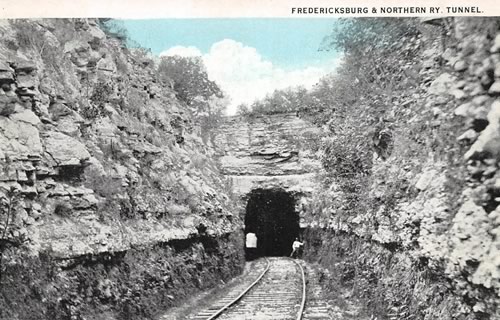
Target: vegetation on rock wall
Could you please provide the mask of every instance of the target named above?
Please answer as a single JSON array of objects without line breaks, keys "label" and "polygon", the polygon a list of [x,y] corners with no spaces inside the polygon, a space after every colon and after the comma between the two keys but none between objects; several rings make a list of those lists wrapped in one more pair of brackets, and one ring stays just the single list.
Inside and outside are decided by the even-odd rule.
[{"label": "vegetation on rock wall", "polygon": [[238,253],[238,246],[242,246],[240,236],[227,236],[219,239],[203,236],[197,238],[160,243],[148,248],[137,248],[121,252],[111,252],[94,255],[87,255],[70,259],[58,259],[46,253],[26,260],[23,265],[12,264],[6,268],[2,292],[5,298],[0,300],[0,319],[21,319],[25,320],[38,319],[124,319],[154,319],[158,314],[188,297],[194,292],[207,289],[238,274],[241,270],[241,257]]},{"label": "vegetation on rock wall", "polygon": [[[496,44],[500,25],[497,19],[458,19],[444,18],[426,25],[415,19],[351,19],[325,41],[325,45],[334,45],[344,49],[344,60],[337,74],[325,79],[310,93],[318,97],[308,116],[328,129],[329,138],[323,139],[323,163],[327,173],[321,179],[324,186],[308,204],[309,219],[330,228],[321,241],[311,231],[309,241],[320,241],[320,254],[310,253],[310,259],[318,259],[331,270],[338,285],[346,285],[370,307],[373,314],[383,319],[494,319],[498,316],[497,277],[491,270],[495,245],[494,233],[498,231],[495,213],[486,218],[498,205],[495,188],[487,185],[497,171],[496,153],[491,132],[485,129],[488,123],[497,123],[494,99],[498,93],[492,87],[497,76],[491,70],[498,61]],[[483,137],[469,151],[465,151],[477,138],[480,133]],[[335,247],[334,242],[340,249],[322,253],[325,247]]]},{"label": "vegetation on rock wall", "polygon": [[322,278],[323,285],[330,290],[332,299],[337,300],[341,305],[346,302],[341,299],[351,299],[355,297],[361,300],[364,309],[360,317],[386,319],[461,319],[461,302],[459,297],[453,294],[449,281],[441,274],[427,268],[423,260],[414,259],[411,253],[404,252],[381,246],[373,242],[341,232],[317,229],[309,229],[304,236],[307,246],[305,259],[319,263],[327,268],[331,276]]},{"label": "vegetation on rock wall", "polygon": [[[0,249],[1,256],[0,319],[113,319],[151,319],[157,311],[179,302],[182,297],[234,275],[241,270],[242,246],[238,237],[227,237],[242,223],[232,213],[233,205],[224,191],[227,184],[213,159],[213,147],[203,142],[194,110],[178,97],[179,93],[162,81],[154,61],[145,50],[128,46],[126,34],[106,21],[93,19],[41,19],[37,20],[11,20],[1,25],[0,54]],[[168,267],[168,261],[178,261],[178,266]],[[181,250],[173,243],[180,240]],[[14,203],[10,190],[16,194]],[[182,295],[172,295],[177,289]]]},{"label": "vegetation on rock wall", "polygon": [[157,68],[160,81],[172,85],[178,99],[184,102],[193,110],[194,115],[194,119],[201,127],[203,137],[212,133],[213,129],[217,128],[220,124],[227,101],[223,99],[224,95],[222,91],[216,83],[209,78],[201,57],[163,56]]},{"label": "vegetation on rock wall", "polygon": [[[292,111],[326,129],[329,136],[321,140],[322,160],[326,173],[324,179],[325,185],[328,189],[334,180],[345,196],[343,203],[330,204],[347,215],[354,215],[365,210],[367,194],[370,189],[370,182],[375,151],[378,158],[384,160],[393,152],[413,152],[405,158],[413,158],[416,163],[430,151],[423,148],[420,141],[410,145],[414,141],[413,132],[408,132],[408,127],[400,128],[399,123],[407,123],[414,115],[413,109],[419,108],[418,101],[422,91],[419,87],[423,75],[419,73],[423,68],[420,55],[424,48],[421,27],[417,19],[371,19],[361,18],[342,20],[330,37],[325,37],[322,50],[335,49],[343,51],[343,60],[336,73],[323,78],[312,90],[296,89],[278,90],[261,101],[255,102],[248,114],[268,114]],[[402,181],[390,192],[384,194],[388,199],[381,201],[390,203],[398,193],[409,191]],[[422,124],[431,120],[432,116],[421,121],[414,120],[413,131],[419,135],[422,130]],[[318,195],[316,203],[323,203],[324,195]],[[321,211],[326,204],[322,204],[313,211]]]},{"label": "vegetation on rock wall", "polygon": [[279,90],[253,105],[253,110],[241,105],[240,113],[248,115],[294,112],[324,128],[325,137],[321,138],[320,151],[324,172],[318,176],[319,187],[313,197],[302,201],[301,209],[311,226],[325,226],[327,231],[313,230],[306,235],[306,242],[311,242],[308,256],[329,268],[334,278],[329,280],[335,288],[345,286],[368,306],[367,313],[382,319],[498,319],[500,283],[498,275],[498,205],[500,201],[498,185],[498,157],[500,153],[498,132],[500,81],[499,63],[500,41],[500,21],[496,18],[447,18],[431,19],[358,18],[344,20],[323,43],[325,49],[334,48],[343,50],[343,60],[336,73],[323,78],[312,90]]},{"label": "vegetation on rock wall", "polygon": [[237,107],[237,113],[244,116],[261,115],[268,115],[292,112],[296,112],[302,109],[306,103],[306,99],[308,98],[306,89],[301,87],[294,88],[278,89],[261,100],[257,100],[249,106],[245,104],[242,104]]},{"label": "vegetation on rock wall", "polygon": [[[417,163],[431,150],[425,150],[425,146],[415,141],[412,131],[420,132],[421,128],[409,129],[407,121],[414,117],[413,108],[418,108],[419,99],[422,92],[418,86],[422,77],[419,73],[423,66],[418,54],[425,49],[418,21],[414,19],[355,19],[345,21],[330,37],[325,38],[325,46],[343,49],[345,58],[336,75],[323,79],[319,86],[313,91],[314,101],[321,101],[307,109],[314,122],[328,126],[331,138],[323,140],[323,163],[328,175],[327,184],[333,179],[345,196],[345,202],[335,204],[345,215],[351,216],[366,210],[374,205],[389,204],[397,197],[410,191],[403,181],[398,184],[396,176],[392,180],[392,189],[379,193],[386,199],[377,199],[379,204],[366,202],[371,187],[373,160],[386,160],[392,153],[400,155],[405,150],[411,150],[412,154],[407,154],[404,158]],[[430,119],[416,121],[415,126],[419,126]],[[406,162],[403,166],[412,165]]]},{"label": "vegetation on rock wall", "polygon": [[[1,26],[4,36],[0,41],[0,286],[0,318],[37,320],[41,316],[57,319],[151,319],[160,308],[169,307],[187,295],[239,272],[242,261],[240,224],[226,191],[232,186],[223,179],[212,156],[215,151],[198,133],[217,124],[224,102],[220,88],[210,80],[199,58],[164,57],[158,67],[145,49],[126,47],[126,33],[102,20],[17,20]],[[423,23],[416,19],[347,19],[324,42],[324,49],[334,47],[344,51],[343,62],[336,74],[325,77],[312,90],[296,89],[278,90],[252,106],[239,108],[246,116],[292,112],[324,128],[319,144],[307,150],[320,154],[323,170],[313,197],[301,199],[302,218],[327,229],[306,231],[306,256],[328,268],[332,277],[324,281],[337,290],[347,290],[365,303],[367,315],[383,319],[498,319],[500,283],[498,256],[500,225],[499,142],[500,96],[500,22],[496,19],[440,18]],[[285,160],[288,170],[304,172],[316,167],[302,167],[286,128],[282,137],[272,137],[278,147],[286,139],[287,148],[254,153],[248,162],[265,168],[270,162],[254,162],[254,158]],[[251,142],[247,133],[232,139]],[[256,139],[258,150],[270,140]],[[234,172],[242,173],[240,161]]]}]

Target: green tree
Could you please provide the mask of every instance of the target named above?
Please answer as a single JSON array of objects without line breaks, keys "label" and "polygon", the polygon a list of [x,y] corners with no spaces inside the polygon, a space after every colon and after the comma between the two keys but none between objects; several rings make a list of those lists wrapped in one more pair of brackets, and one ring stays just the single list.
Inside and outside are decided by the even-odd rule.
[{"label": "green tree", "polygon": [[247,116],[251,114],[251,110],[249,106],[248,105],[243,103],[243,104],[238,105],[237,108],[236,114],[242,116]]},{"label": "green tree", "polygon": [[125,43],[129,40],[129,37],[128,32],[122,21],[117,20],[109,18],[101,18],[97,20],[100,28],[105,32],[107,36],[117,39]]},{"label": "green tree", "polygon": [[[326,172],[324,179],[325,183],[338,185],[343,193],[343,199],[337,206],[337,212],[353,215],[364,210],[368,207],[373,208],[368,192],[371,181],[374,153],[384,160],[390,155],[393,136],[393,122],[401,116],[397,112],[398,106],[411,99],[411,95],[417,90],[420,82],[418,56],[423,45],[417,21],[413,19],[358,18],[354,19],[343,19],[323,41],[322,49],[341,51],[344,57],[335,73],[324,77],[302,100],[304,115],[327,129],[329,137],[321,141],[322,162]],[[329,197],[327,192],[319,197]]]},{"label": "green tree", "polygon": [[228,101],[220,87],[214,81],[210,80],[208,74],[201,58],[195,57],[168,56],[162,58],[158,67],[158,78],[164,83],[172,85],[178,99],[186,103],[191,109],[196,120],[201,127],[203,137],[207,137],[206,132],[211,138],[212,130],[218,126],[222,118],[224,111],[227,107]]},{"label": "green tree", "polygon": [[243,105],[238,106],[238,114],[245,115],[252,115],[262,114],[267,115],[285,113],[296,112],[305,109],[306,104],[305,100],[308,94],[307,90],[303,87],[289,87],[284,89],[278,89],[267,95],[263,98],[252,103],[250,107]]},{"label": "green tree", "polygon": [[397,87],[402,85],[406,86],[408,81],[415,80],[409,76],[415,73],[410,72],[418,63],[417,57],[421,44],[418,23],[415,19],[401,18],[358,18],[354,19],[344,19],[335,27],[333,32],[323,40],[323,48],[327,50],[336,49],[344,52],[344,62],[339,73],[344,77],[349,73],[359,87],[363,87],[371,92],[381,91],[385,94],[390,94]]},{"label": "green tree", "polygon": [[168,56],[162,58],[158,67],[159,78],[163,81],[167,81],[170,79],[173,83],[173,88],[176,92],[178,98],[186,103],[190,106],[199,105],[199,101],[206,101],[213,96],[223,98],[223,92],[215,82],[209,79],[208,74],[201,58],[197,57]]}]

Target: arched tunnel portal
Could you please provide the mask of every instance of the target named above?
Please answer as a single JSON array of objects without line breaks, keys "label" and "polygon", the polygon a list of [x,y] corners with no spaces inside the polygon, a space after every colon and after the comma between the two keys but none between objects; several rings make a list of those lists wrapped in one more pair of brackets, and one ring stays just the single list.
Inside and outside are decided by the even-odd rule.
[{"label": "arched tunnel portal", "polygon": [[257,256],[285,256],[291,254],[291,245],[295,238],[299,236],[300,229],[299,222],[299,215],[295,208],[295,199],[290,193],[280,189],[254,189],[249,193],[246,207],[245,222],[245,234],[252,232],[256,234],[257,238]]}]

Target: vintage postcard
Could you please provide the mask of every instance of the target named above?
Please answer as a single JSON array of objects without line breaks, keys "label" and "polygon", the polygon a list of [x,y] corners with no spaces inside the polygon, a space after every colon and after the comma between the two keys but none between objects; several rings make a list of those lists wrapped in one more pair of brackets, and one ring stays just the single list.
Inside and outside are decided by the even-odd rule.
[{"label": "vintage postcard", "polygon": [[0,320],[137,320],[222,319],[493,320],[500,319],[500,9],[492,0],[427,1],[295,0],[218,1],[208,0],[136,0],[42,1],[0,2]]}]

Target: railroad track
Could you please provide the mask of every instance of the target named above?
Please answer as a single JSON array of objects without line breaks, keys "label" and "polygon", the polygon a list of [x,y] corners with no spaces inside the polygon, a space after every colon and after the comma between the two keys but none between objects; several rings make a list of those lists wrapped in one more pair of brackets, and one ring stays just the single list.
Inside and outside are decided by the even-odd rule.
[{"label": "railroad track", "polygon": [[293,259],[285,258],[265,258],[267,262],[260,273],[251,283],[230,292],[224,297],[216,301],[208,308],[188,319],[197,320],[263,320],[267,319],[286,320],[301,320],[304,312],[306,297],[306,280],[302,266]]}]

